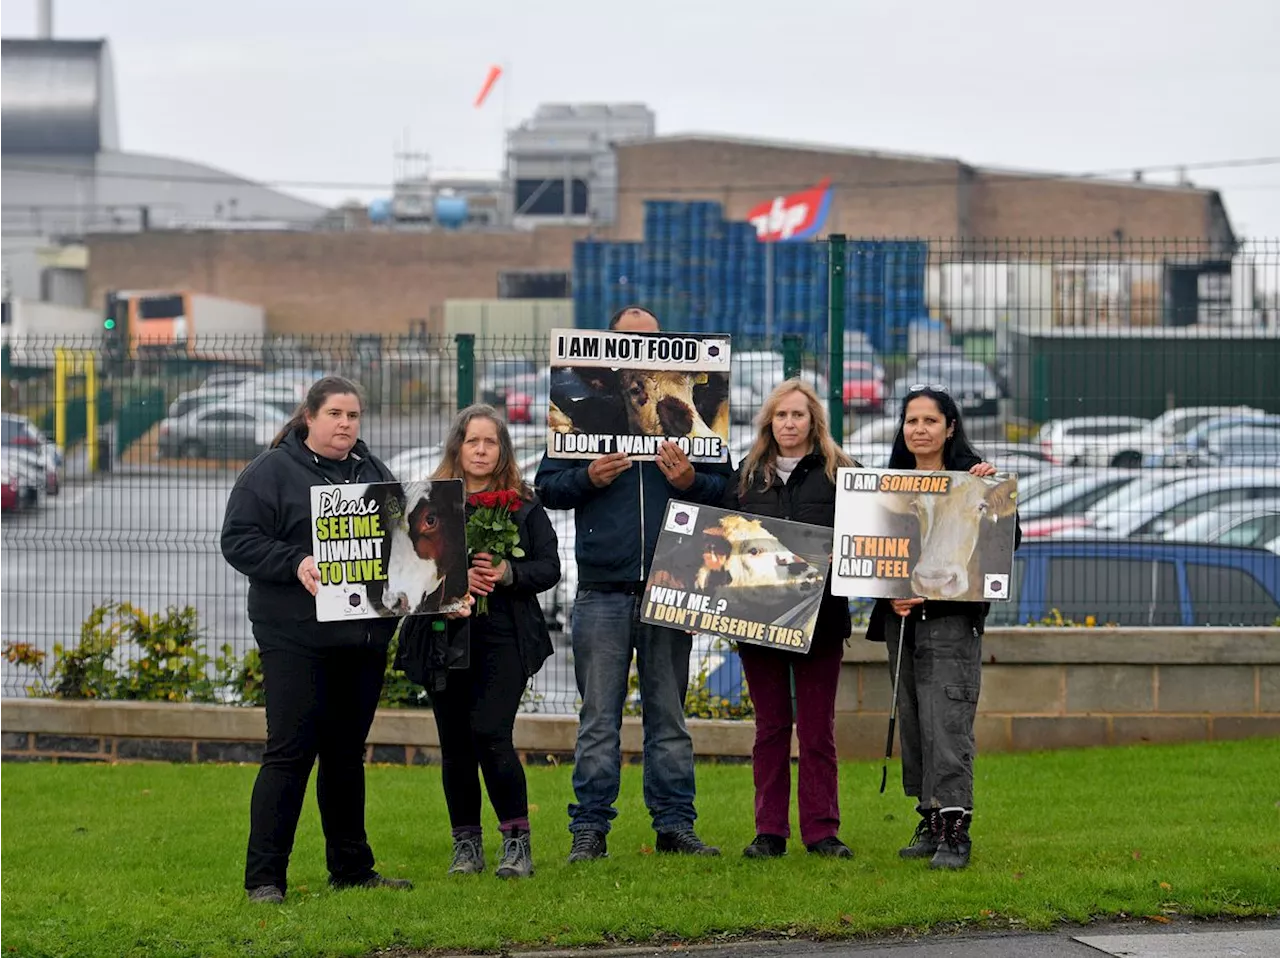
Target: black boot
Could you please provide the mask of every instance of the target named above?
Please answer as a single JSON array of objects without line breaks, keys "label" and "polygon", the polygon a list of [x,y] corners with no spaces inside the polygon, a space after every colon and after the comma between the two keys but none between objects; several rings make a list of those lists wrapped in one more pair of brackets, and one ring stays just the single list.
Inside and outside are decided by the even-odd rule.
[{"label": "black boot", "polygon": [[932,858],[938,848],[942,835],[942,820],[938,808],[924,809],[916,808],[921,817],[921,819],[909,844],[899,850],[899,856],[905,859]]},{"label": "black boot", "polygon": [[943,834],[937,850],[930,862],[930,868],[961,869],[967,866],[970,860],[971,844],[969,828],[972,815],[970,811],[959,809],[949,809],[941,812]]}]

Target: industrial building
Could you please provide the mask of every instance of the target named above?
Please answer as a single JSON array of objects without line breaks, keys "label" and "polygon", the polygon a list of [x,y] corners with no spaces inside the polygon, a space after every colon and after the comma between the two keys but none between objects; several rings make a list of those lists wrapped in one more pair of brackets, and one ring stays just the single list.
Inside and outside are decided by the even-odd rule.
[{"label": "industrial building", "polygon": [[327,211],[322,207],[194,161],[127,151],[120,140],[113,63],[107,39],[63,40],[46,35],[32,39],[3,39],[0,54],[2,69],[2,217],[5,296],[81,306],[94,300],[84,280],[88,254],[81,240],[87,234],[139,234],[147,230],[309,230]]},{"label": "industrial building", "polygon": [[[504,174],[449,182],[428,173],[404,177],[367,226],[343,231],[167,236],[157,232],[90,237],[90,296],[107,289],[210,283],[208,293],[265,304],[273,333],[337,332],[359,327],[371,333],[443,332],[446,300],[563,297],[571,295],[574,245],[578,240],[640,241],[643,237],[646,200],[716,201],[729,221],[746,221],[761,208],[823,185],[824,210],[808,224],[813,239],[840,231],[854,238],[926,239],[951,253],[951,261],[1000,261],[1011,243],[1025,256],[1028,240],[1109,245],[1112,260],[1147,239],[1154,256],[1173,240],[1193,258],[1229,264],[1236,241],[1220,196],[1212,189],[983,169],[953,159],[706,135],[656,136],[654,113],[637,104],[552,104],[509,133]],[[957,302],[959,275],[931,261],[931,305]]]}]

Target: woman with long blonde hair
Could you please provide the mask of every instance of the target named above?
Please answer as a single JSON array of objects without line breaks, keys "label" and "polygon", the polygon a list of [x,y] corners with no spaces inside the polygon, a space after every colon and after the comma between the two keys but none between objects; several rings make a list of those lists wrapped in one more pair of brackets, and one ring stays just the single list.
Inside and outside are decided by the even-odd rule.
[{"label": "woman with long blonde hair", "polygon": [[[794,723],[800,746],[797,788],[801,839],[808,852],[830,857],[851,858],[852,851],[839,839],[838,777],[834,727],[835,702],[844,642],[852,633],[847,599],[832,595],[828,576],[810,648],[806,655],[742,642],[738,649],[756,715],[753,761],[756,837],[744,850],[745,857],[764,858],[784,855],[790,831],[790,745]],[[826,411],[812,386],[795,377],[778,385],[765,400],[757,417],[758,435],[728,487],[723,506],[741,512],[831,527],[834,522],[836,469],[857,464],[831,438]],[[792,705],[793,679],[795,699],[794,717]]]},{"label": "woman with long blonde hair", "polygon": [[[481,772],[503,836],[501,860],[494,874],[507,879],[533,875],[525,774],[513,744],[514,721],[528,680],[538,672],[553,649],[537,595],[555,586],[561,576],[557,537],[543,507],[519,473],[507,425],[492,406],[476,404],[459,412],[446,439],[443,459],[430,478],[465,480],[468,519],[478,507],[470,501],[476,494],[514,492],[520,501],[510,515],[518,530],[520,555],[505,558],[483,553],[473,553],[468,574],[471,594],[488,597],[488,612],[449,622],[443,631],[420,617],[407,619],[396,664],[430,691],[442,754],[443,786],[451,821],[454,852],[450,874],[480,873],[485,867],[481,820]],[[469,629],[469,659],[466,668],[441,667],[457,640],[462,629]]]}]

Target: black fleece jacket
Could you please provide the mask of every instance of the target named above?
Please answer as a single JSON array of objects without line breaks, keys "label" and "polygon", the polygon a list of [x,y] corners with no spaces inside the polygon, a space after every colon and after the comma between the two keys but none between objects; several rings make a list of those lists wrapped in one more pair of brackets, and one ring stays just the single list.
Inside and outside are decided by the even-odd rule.
[{"label": "black fleece jacket", "polygon": [[289,433],[280,445],[261,453],[243,470],[230,493],[221,534],[221,550],[228,564],[249,578],[248,615],[251,621],[284,633],[300,645],[316,648],[389,641],[399,619],[373,619],[344,622],[317,622],[314,599],[297,578],[298,565],[312,552],[310,489],[313,485],[393,481],[394,477],[383,463],[372,455],[363,441],[358,441],[346,460],[338,461],[321,457],[308,448],[296,432]]}]

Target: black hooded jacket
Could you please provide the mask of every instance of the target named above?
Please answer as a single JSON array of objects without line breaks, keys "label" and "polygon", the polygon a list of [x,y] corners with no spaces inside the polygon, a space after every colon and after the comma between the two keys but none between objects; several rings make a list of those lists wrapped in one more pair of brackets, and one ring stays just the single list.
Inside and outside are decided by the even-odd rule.
[{"label": "black hooded jacket", "polygon": [[286,634],[294,643],[315,648],[389,641],[399,620],[394,618],[318,623],[314,600],[297,577],[298,566],[312,551],[310,490],[311,486],[392,481],[394,477],[382,462],[372,455],[363,441],[357,441],[346,461],[331,460],[313,453],[296,431],[288,433],[280,445],[261,453],[243,470],[230,493],[221,534],[221,550],[229,565],[249,578],[248,615],[252,622]]}]

